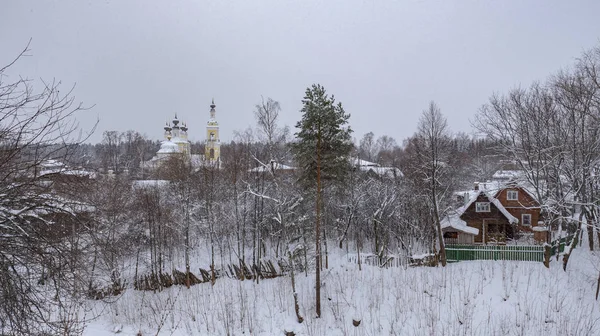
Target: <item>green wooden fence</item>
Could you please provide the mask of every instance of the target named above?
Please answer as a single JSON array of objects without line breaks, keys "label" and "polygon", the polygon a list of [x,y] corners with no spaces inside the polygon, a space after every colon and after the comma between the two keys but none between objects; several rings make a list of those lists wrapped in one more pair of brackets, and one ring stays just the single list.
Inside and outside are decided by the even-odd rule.
[{"label": "green wooden fence", "polygon": [[529,261],[537,261],[542,262],[544,259],[544,246],[529,245],[525,246],[501,245],[474,245],[450,244],[446,246],[446,256],[448,261],[451,262],[473,260],[506,260]]},{"label": "green wooden fence", "polygon": [[[453,244],[448,244],[446,247],[446,256],[448,261],[452,262],[472,260],[505,260],[528,261],[536,261],[543,262],[544,258],[544,246],[540,245],[475,245]],[[551,242],[551,255],[564,252],[565,246],[570,244],[574,236],[572,235]]]},{"label": "green wooden fence", "polygon": [[571,242],[574,237],[574,235],[570,235],[570,236],[565,237],[556,240],[551,243],[551,255],[556,255],[558,250],[558,254],[564,252],[565,246],[571,244]]}]

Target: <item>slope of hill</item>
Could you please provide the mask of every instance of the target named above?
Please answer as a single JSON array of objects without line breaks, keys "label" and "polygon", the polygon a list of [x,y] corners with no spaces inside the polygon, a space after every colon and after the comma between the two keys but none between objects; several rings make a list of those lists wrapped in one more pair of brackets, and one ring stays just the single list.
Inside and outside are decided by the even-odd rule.
[{"label": "slope of hill", "polygon": [[[219,279],[213,288],[205,283],[188,288],[173,287],[158,293],[129,290],[114,303],[96,303],[93,310],[99,317],[88,325],[84,333],[88,336],[120,334],[135,335],[139,332],[143,335],[284,335],[284,331],[293,331],[298,335],[588,335],[598,335],[600,309],[594,298],[598,271],[598,256],[581,248],[574,250],[567,272],[563,271],[560,262],[553,261],[550,270],[536,262],[473,261],[451,264],[445,268],[416,267],[382,269],[365,265],[361,271],[342,254],[336,256],[323,277],[323,318],[314,319],[314,276],[297,275],[297,290],[304,323],[295,322],[290,277],[263,280],[260,284],[230,279]],[[353,326],[352,319],[361,321],[358,327]]]}]

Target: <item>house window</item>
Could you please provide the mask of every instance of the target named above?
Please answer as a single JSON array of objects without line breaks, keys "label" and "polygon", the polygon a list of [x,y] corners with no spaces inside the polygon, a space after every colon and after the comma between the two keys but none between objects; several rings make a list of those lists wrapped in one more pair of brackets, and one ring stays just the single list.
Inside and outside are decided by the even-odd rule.
[{"label": "house window", "polygon": [[518,191],[514,190],[511,190],[507,191],[507,200],[518,200]]},{"label": "house window", "polygon": [[490,212],[490,203],[488,202],[476,202],[476,212]]},{"label": "house window", "polygon": [[532,218],[531,219],[531,214],[522,214],[522,225],[527,226],[531,226]]},{"label": "house window", "polygon": [[443,234],[443,238],[448,239],[458,239],[458,232],[446,232]]}]

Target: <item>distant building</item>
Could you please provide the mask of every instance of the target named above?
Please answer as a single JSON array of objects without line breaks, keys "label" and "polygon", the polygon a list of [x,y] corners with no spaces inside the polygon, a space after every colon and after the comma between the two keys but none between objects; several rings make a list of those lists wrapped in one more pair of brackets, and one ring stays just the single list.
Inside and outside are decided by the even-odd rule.
[{"label": "distant building", "polygon": [[268,173],[274,175],[277,173],[292,174],[296,171],[296,167],[286,165],[275,161],[276,160],[272,160],[268,163],[262,163],[258,166],[254,168],[248,170],[249,173],[256,174],[263,174]]},{"label": "distant building", "polygon": [[170,124],[168,121],[164,127],[164,138],[159,149],[154,157],[142,164],[143,169],[153,170],[159,167],[165,161],[174,156],[180,156],[190,162],[193,167],[199,167],[208,164],[220,164],[220,150],[219,127],[216,117],[215,105],[213,98],[210,108],[210,117],[207,123],[206,131],[205,150],[204,154],[191,154],[191,144],[188,137],[188,128],[186,122],[180,122],[176,115]]},{"label": "distant building", "polygon": [[367,161],[359,158],[351,158],[351,164],[358,170],[374,176],[390,178],[400,178],[404,176],[400,169],[393,167],[383,167],[376,163]]},{"label": "distant building", "polygon": [[219,126],[216,117],[215,104],[213,98],[211,105],[210,114],[210,118],[207,123],[206,133],[205,148],[205,159],[212,163],[219,162],[220,160],[220,147],[219,130]]},{"label": "distant building", "polygon": [[176,113],[172,121],[173,127],[168,122],[164,128],[164,139],[158,152],[157,153],[157,157],[162,158],[174,154],[181,154],[187,156],[191,155],[190,142],[188,139],[188,129],[185,123],[180,126]]}]

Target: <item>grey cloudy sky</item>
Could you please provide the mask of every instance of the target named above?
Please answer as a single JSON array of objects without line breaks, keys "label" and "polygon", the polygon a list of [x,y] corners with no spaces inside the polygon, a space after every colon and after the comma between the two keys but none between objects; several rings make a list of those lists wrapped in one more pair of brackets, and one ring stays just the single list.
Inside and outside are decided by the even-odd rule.
[{"label": "grey cloudy sky", "polygon": [[262,95],[280,101],[282,108],[281,123],[293,127],[300,116],[301,99],[307,86],[319,82],[342,103],[351,115],[350,123],[358,139],[367,131],[393,136],[400,142],[415,131],[419,115],[431,99],[436,101],[448,119],[451,130],[470,132],[469,120],[493,92],[503,92],[518,85],[525,86],[571,64],[582,51],[598,44],[600,35],[600,1],[516,0],[424,0],[420,1],[356,0],[289,1],[285,0],[188,1],[120,0],[34,1],[0,0],[0,64],[6,64],[32,37],[31,56],[24,59],[9,72],[31,78],[59,79],[67,86],[76,83],[75,98],[95,107],[79,117],[83,126],[88,127],[97,116],[100,120],[99,128],[90,141],[99,141],[104,130],[136,130],[154,139],[162,138],[162,126],[175,112],[189,124],[191,140],[202,140],[210,102],[214,96],[223,140],[232,140],[233,132],[254,125],[253,108]]}]

